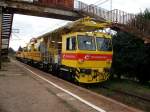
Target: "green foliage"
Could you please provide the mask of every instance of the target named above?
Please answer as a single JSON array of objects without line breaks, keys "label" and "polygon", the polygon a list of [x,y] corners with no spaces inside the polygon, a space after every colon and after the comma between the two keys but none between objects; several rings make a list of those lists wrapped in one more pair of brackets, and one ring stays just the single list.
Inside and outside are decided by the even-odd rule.
[{"label": "green foliage", "polygon": [[[150,44],[144,44],[144,41],[143,41],[135,36],[128,33],[122,32],[118,32],[116,36],[113,37],[113,47],[114,53],[112,67],[112,74],[117,74],[117,75],[120,79],[120,76],[137,78],[138,79],[142,82],[150,81]],[[143,32],[149,37],[150,33],[150,12],[147,8],[143,13],[139,13],[129,24],[134,26],[139,30]]]},{"label": "green foliage", "polygon": [[143,18],[150,20],[150,11],[147,9],[146,9],[143,14]]},{"label": "green foliage", "polygon": [[15,53],[14,49],[10,47],[8,50],[9,52],[9,54],[15,54]]},{"label": "green foliage", "polygon": [[23,51],[22,47],[20,46],[18,49],[18,51]]},{"label": "green foliage", "polygon": [[136,15],[135,20],[134,18],[130,24],[134,26],[134,24],[136,28],[145,33],[148,35],[150,35],[150,26],[149,28],[150,24],[150,12],[147,8],[143,13],[138,13],[140,14]]},{"label": "green foliage", "polygon": [[149,60],[150,53],[150,49],[149,45],[145,45],[143,41],[144,40],[139,39],[132,35],[124,32],[118,32],[113,38],[113,51],[114,51],[112,67],[112,73],[117,75],[119,77],[122,75],[126,77],[134,77],[138,78],[142,82],[150,80],[149,73],[150,75],[150,69],[147,68],[150,66],[150,58]]}]

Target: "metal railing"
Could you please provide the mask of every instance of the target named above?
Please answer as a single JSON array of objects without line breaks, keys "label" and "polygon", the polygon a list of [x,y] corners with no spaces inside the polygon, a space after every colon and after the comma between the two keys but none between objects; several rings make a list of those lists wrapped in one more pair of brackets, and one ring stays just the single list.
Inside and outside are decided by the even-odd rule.
[{"label": "metal railing", "polygon": [[144,38],[150,41],[150,33],[147,27],[150,23],[150,21],[146,19],[141,19],[139,18],[139,14],[135,15],[136,14],[127,13],[123,11],[116,9],[110,11],[102,8],[95,5],[89,5],[77,0],[75,0],[74,6],[74,10],[81,14],[86,15],[84,16],[89,16],[99,20],[103,20],[104,22],[108,22],[110,23],[112,28],[118,28],[128,32],[133,33],[139,37],[142,38]]},{"label": "metal railing", "polygon": [[74,10],[80,12],[84,14],[87,14],[89,16],[102,18],[106,21],[114,23],[125,24],[129,24],[127,23],[135,18],[135,15],[133,14],[127,13],[123,11],[116,9],[109,11],[103,8],[101,8],[95,5],[89,5],[77,0],[75,0],[74,5]]}]

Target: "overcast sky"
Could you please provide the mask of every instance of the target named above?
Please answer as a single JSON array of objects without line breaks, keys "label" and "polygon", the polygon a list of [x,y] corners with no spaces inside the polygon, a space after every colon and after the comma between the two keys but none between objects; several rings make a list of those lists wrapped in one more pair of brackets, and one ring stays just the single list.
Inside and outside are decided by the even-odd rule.
[{"label": "overcast sky", "polygon": [[[28,41],[32,38],[34,38],[45,33],[55,29],[61,26],[62,26],[68,22],[68,21],[52,19],[48,18],[37,17],[21,15],[15,14],[13,22],[13,29],[19,29],[19,33],[13,33],[11,37],[10,46],[11,47],[16,50],[17,50],[19,46],[25,46]],[[146,9],[144,8],[150,8],[150,0],[112,0],[112,8],[115,9],[119,9],[128,12],[133,13],[137,13]],[[99,2],[100,0],[79,0],[88,4],[99,4],[106,0],[102,0]],[[100,7],[107,8],[105,9],[110,10],[110,0],[107,0],[109,1],[103,4],[98,6]]]}]

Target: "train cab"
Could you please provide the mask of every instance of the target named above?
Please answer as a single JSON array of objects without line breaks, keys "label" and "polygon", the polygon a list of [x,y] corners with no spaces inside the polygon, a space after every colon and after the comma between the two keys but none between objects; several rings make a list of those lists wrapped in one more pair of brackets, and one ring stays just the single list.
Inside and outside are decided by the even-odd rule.
[{"label": "train cab", "polygon": [[111,66],[112,58],[112,48],[111,35],[105,34],[107,33],[97,32],[92,33],[90,32],[78,32],[74,33],[71,33],[63,36],[62,41],[62,65],[67,68],[69,68],[69,71],[74,70],[75,70],[75,76],[74,76],[77,81],[81,83],[98,83],[106,80],[110,77],[109,76],[108,72]]}]

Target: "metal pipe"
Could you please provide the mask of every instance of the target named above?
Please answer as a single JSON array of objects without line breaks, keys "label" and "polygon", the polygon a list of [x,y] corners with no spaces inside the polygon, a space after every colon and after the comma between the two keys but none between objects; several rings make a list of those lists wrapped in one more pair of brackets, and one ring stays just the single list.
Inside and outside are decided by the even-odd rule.
[{"label": "metal pipe", "polygon": [[0,7],[0,68],[1,70],[2,58],[2,7]]}]

